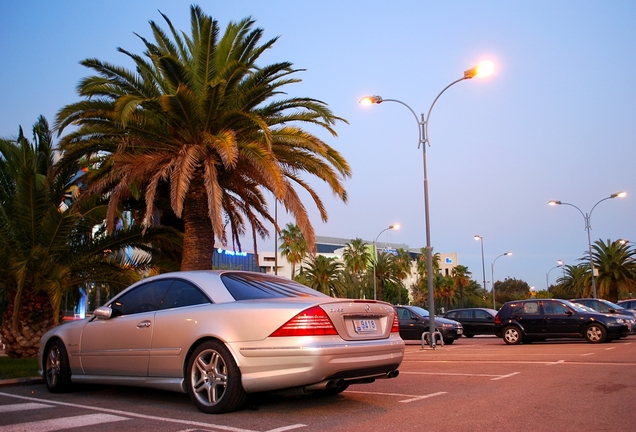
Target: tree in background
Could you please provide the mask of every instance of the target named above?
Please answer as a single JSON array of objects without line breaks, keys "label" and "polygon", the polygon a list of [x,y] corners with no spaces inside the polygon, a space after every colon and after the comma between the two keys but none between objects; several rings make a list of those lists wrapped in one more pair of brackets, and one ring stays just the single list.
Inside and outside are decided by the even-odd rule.
[{"label": "tree in background", "polygon": [[365,276],[369,263],[372,262],[373,256],[369,249],[369,245],[360,238],[356,238],[346,243],[342,258],[345,264],[344,270],[345,270],[344,276],[347,281],[346,285],[347,289],[346,295],[350,298],[363,298],[365,282]]},{"label": "tree in background", "polygon": [[[377,300],[394,302],[398,299],[385,299],[383,291],[385,286],[391,284],[395,285],[397,287],[401,287],[402,285],[400,277],[401,271],[394,254],[384,251],[380,251],[377,255],[377,259],[375,267],[375,273],[377,293]],[[395,295],[399,292],[396,290]],[[372,272],[372,268],[368,269]]]},{"label": "tree in background", "polygon": [[513,278],[507,278],[503,281],[496,281],[494,285],[496,300],[498,307],[504,303],[510,301],[524,299],[530,297],[530,286],[524,281]]},{"label": "tree in background", "polygon": [[[596,279],[597,294],[599,298],[604,298],[612,302],[617,302],[620,295],[626,295],[631,292],[636,288],[636,249],[629,247],[627,242],[616,241],[612,242],[608,239],[606,243],[599,239],[592,246],[592,260],[595,266],[598,270],[598,276]],[[589,260],[589,252],[586,259]]]},{"label": "tree in background", "polygon": [[[336,136],[334,125],[343,119],[335,116],[322,101],[304,97],[272,100],[285,93],[284,86],[301,81],[291,76],[300,71],[287,61],[263,66],[256,63],[265,51],[272,48],[277,38],[261,43],[263,29],[253,28],[255,21],[248,17],[238,22],[230,22],[222,34],[218,22],[194,5],[190,8],[191,30],[189,35],[176,30],[167,16],[162,15],[170,30],[164,31],[152,20],[150,24],[155,41],[140,37],[146,49],[142,56],[118,48],[136,65],[133,71],[92,58],[80,62],[97,74],[80,80],[78,91],[83,100],[64,107],[58,114],[56,124],[60,131],[72,125],[76,129],[63,138],[62,145],[68,164],[86,158],[89,164],[99,161],[98,169],[87,173],[81,181],[88,185],[87,194],[109,197],[108,228],[112,229],[118,204],[125,199],[136,199],[145,202],[144,227],[153,224],[157,200],[168,199],[175,216],[183,220],[184,240],[181,270],[211,269],[215,239],[226,245],[228,226],[232,242],[240,247],[240,238],[250,224],[255,252],[257,234],[264,238],[268,235],[265,220],[275,224],[263,192],[270,192],[294,218],[311,249],[315,243],[315,235],[305,207],[294,187],[307,191],[318,209],[322,220],[327,221],[327,212],[318,194],[301,175],[307,174],[323,181],[344,203],[348,199],[342,182],[351,175],[349,165],[336,150],[302,127],[306,125]],[[161,195],[169,189],[169,196]]]},{"label": "tree in background", "polygon": [[280,240],[281,243],[279,247],[281,254],[292,266],[291,276],[293,280],[295,276],[295,269],[297,264],[302,263],[306,256],[308,251],[307,243],[303,234],[297,224],[287,223],[286,228],[281,231]]},{"label": "tree in background", "polygon": [[[113,290],[120,290],[141,277],[141,273],[159,265],[172,269],[178,269],[177,263],[170,267],[169,252],[180,247],[180,234],[168,228],[152,227],[143,235],[140,225],[122,225],[110,234],[106,234],[103,224],[108,207],[97,198],[82,200],[72,199],[83,192],[73,183],[80,166],[74,165],[56,166],[52,135],[46,120],[41,116],[33,127],[33,142],[29,141],[20,129],[17,139],[0,139],[0,287],[8,303],[0,331],[7,355],[14,357],[36,356],[40,335],[59,323],[62,297],[68,292],[78,293],[79,289],[93,283],[109,285]],[[147,254],[126,254],[130,247]]]},{"label": "tree in background", "polygon": [[468,269],[468,267],[460,265],[456,265],[451,271],[451,276],[454,282],[455,286],[458,290],[459,294],[459,300],[458,304],[459,308],[464,308],[464,290],[470,283],[470,277],[472,273]]},{"label": "tree in background", "polygon": [[340,297],[344,296],[345,288],[343,285],[342,278],[343,265],[333,257],[326,257],[322,255],[316,255],[305,262],[298,279],[302,283],[318,291],[333,297]]}]

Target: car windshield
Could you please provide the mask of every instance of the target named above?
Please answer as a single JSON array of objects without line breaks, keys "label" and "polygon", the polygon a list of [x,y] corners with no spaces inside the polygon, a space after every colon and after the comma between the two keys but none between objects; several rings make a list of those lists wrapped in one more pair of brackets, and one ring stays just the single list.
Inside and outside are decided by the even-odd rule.
[{"label": "car windshield", "polygon": [[625,308],[619,305],[609,301],[605,300],[602,302],[611,308],[618,310],[625,310]]},{"label": "car windshield", "polygon": [[424,317],[428,317],[429,316],[429,312],[425,309],[422,308],[418,306],[411,306],[410,309],[416,313]]},{"label": "car windshield", "polygon": [[274,277],[266,275],[259,275],[240,273],[224,273],[221,278],[228,291],[237,301],[244,300],[250,300],[272,298],[297,297],[328,297],[328,296],[294,281],[280,277]]},{"label": "car windshield", "polygon": [[599,312],[583,305],[565,300],[560,300],[561,302],[577,312],[582,312],[587,313],[592,312],[597,313]]}]

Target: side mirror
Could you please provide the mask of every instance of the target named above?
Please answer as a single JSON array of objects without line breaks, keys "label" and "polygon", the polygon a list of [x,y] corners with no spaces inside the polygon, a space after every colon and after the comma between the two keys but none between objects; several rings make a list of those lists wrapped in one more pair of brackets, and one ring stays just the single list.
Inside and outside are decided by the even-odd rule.
[{"label": "side mirror", "polygon": [[565,311],[566,315],[570,316],[574,313],[569,309],[568,309]]},{"label": "side mirror", "polygon": [[105,306],[101,306],[94,310],[94,316],[100,319],[106,320],[111,318],[113,310],[109,307]]}]

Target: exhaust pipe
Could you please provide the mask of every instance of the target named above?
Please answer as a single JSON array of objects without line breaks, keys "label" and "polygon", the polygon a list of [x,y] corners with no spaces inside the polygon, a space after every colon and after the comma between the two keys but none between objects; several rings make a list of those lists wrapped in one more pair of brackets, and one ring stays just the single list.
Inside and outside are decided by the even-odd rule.
[{"label": "exhaust pipe", "polygon": [[386,376],[388,378],[394,378],[398,376],[399,374],[399,370],[395,369],[396,370],[389,371]]},{"label": "exhaust pipe", "polygon": [[304,389],[309,391],[322,390],[341,387],[346,383],[344,379],[334,379],[330,380],[327,380],[317,383],[303,387]]}]

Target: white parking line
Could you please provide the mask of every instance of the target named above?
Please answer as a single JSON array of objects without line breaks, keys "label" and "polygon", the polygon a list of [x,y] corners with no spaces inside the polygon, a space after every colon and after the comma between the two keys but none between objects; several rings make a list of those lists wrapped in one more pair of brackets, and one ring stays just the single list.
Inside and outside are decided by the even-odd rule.
[{"label": "white parking line", "polygon": [[368,392],[360,391],[355,391],[347,390],[343,393],[351,393],[364,394],[385,396],[408,397],[408,399],[397,401],[403,403],[407,403],[428,398],[442,395],[448,392],[441,392],[433,393],[425,395],[410,395],[395,393]]},{"label": "white parking line", "polygon": [[53,408],[53,405],[49,405],[38,403],[23,403],[21,404],[14,404],[4,405],[0,406],[0,413],[4,413],[22,411],[39,409],[46,408]]},{"label": "white parking line", "polygon": [[[199,422],[169,418],[140,414],[132,412],[117,410],[96,407],[63,402],[46,400],[45,402],[56,405],[73,407],[130,417],[174,423],[202,427],[209,429],[236,432],[259,432],[251,430],[220,425],[209,423]],[[280,432],[305,427],[308,425],[302,424],[294,424],[270,430],[264,432]],[[0,396],[4,396],[14,398],[38,402],[43,402],[40,399],[0,392]],[[26,429],[4,429],[0,428],[0,432],[21,431]],[[32,429],[42,431],[43,429]]]},{"label": "white parking line", "polygon": [[519,372],[514,372],[509,374],[500,376],[495,378],[492,378],[492,380],[497,380],[507,378],[521,373]]},{"label": "white parking line", "polygon": [[427,375],[433,375],[456,376],[479,377],[488,377],[493,380],[497,380],[515,375],[521,372],[514,372],[510,374],[505,375],[493,374],[476,374],[454,373],[446,373],[424,372],[401,372],[401,374]]},{"label": "white parking line", "polygon": [[594,353],[586,353],[584,354],[580,355],[582,356],[587,356],[594,355]]},{"label": "white parking line", "polygon": [[0,426],[0,432],[36,431],[41,432],[57,431],[64,429],[82,427],[125,420],[129,420],[129,418],[106,414],[90,414],[85,415],[46,420],[8,425],[4,426]]}]

